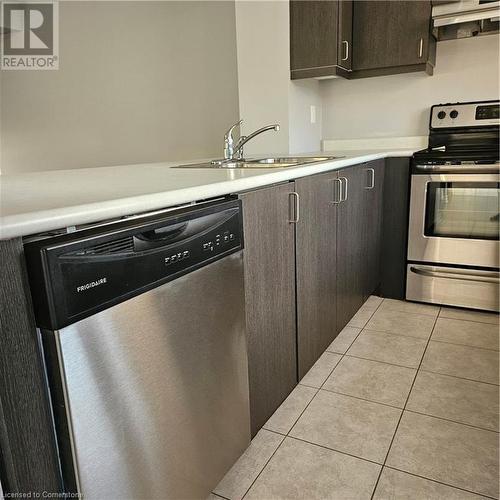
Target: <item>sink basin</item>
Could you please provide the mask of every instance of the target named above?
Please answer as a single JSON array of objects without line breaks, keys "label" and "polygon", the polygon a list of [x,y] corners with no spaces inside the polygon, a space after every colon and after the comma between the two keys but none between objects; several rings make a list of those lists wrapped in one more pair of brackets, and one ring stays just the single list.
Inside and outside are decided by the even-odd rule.
[{"label": "sink basin", "polygon": [[309,163],[320,162],[330,160],[337,158],[338,157],[279,157],[277,158],[268,158],[252,160],[247,160],[247,163],[254,164],[262,164],[268,166],[268,165],[287,166],[296,165],[304,163]]},{"label": "sink basin", "polygon": [[319,156],[315,157],[281,157],[257,159],[244,159],[236,161],[216,160],[211,162],[195,164],[179,165],[171,168],[213,168],[236,169],[274,168],[283,168],[292,167],[305,164],[329,161],[334,159],[343,158],[340,156]]}]

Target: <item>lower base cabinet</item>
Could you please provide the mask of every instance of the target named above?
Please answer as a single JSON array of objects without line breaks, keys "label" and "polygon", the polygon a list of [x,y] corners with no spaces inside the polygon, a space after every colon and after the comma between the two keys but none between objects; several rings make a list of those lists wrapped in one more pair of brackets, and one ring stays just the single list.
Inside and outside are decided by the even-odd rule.
[{"label": "lower base cabinet", "polygon": [[363,302],[367,299],[370,294],[380,289],[381,281],[381,266],[380,262],[381,256],[382,231],[383,217],[383,197],[385,173],[385,159],[372,161],[368,163],[363,167],[365,174],[364,196],[363,203],[363,219],[362,228],[364,248],[363,250],[364,256],[362,263],[363,267],[362,271],[363,281]]},{"label": "lower base cabinet", "polygon": [[339,331],[348,323],[370,294],[377,290],[380,284],[380,251],[382,224],[384,160],[376,160],[370,162],[339,170],[338,175],[341,182],[342,191],[341,202],[338,209],[337,254],[337,329]]},{"label": "lower base cabinet", "polygon": [[242,194],[245,247],[244,254],[252,437],[259,430],[362,305],[366,298],[380,286],[380,253],[382,224],[384,159],[334,171],[305,177],[286,183]]},{"label": "lower base cabinet", "polygon": [[297,383],[297,371],[295,285],[295,228],[292,220],[295,215],[291,213],[294,200],[294,182],[284,184],[240,194],[243,204],[245,285],[247,336],[248,343],[251,431],[253,437],[293,389]]},{"label": "lower base cabinet", "polygon": [[304,376],[318,358],[334,339],[337,333],[336,293],[337,273],[336,253],[337,237],[337,198],[339,194],[337,171],[302,178],[295,181],[296,191],[299,197],[300,217],[296,227],[297,325],[298,364],[299,380]]},{"label": "lower base cabinet", "polygon": [[399,300],[405,300],[406,282],[406,263],[408,228],[409,206],[410,166],[409,158],[394,158],[386,158],[384,170],[383,219],[380,251],[381,255],[381,284],[380,288],[381,296]]},{"label": "lower base cabinet", "polygon": [[364,202],[366,178],[364,166],[352,166],[338,171],[342,192],[341,201],[338,208],[337,262],[338,271],[337,276],[337,328],[339,332],[350,320],[363,303],[364,273],[364,265],[366,242],[366,236],[363,232],[364,226]]}]

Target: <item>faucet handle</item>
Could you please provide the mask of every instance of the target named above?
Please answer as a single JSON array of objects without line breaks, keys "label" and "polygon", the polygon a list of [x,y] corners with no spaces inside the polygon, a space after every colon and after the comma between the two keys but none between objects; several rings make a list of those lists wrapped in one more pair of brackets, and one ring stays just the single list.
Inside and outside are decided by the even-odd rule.
[{"label": "faucet handle", "polygon": [[232,159],[234,152],[234,147],[233,130],[241,124],[244,120],[240,120],[237,122],[228,129],[224,136],[224,159]]},{"label": "faucet handle", "polygon": [[225,137],[225,141],[227,141],[232,142],[233,140],[232,134],[234,129],[239,126],[240,126],[243,121],[243,119],[241,119],[230,127],[225,134],[224,139]]}]

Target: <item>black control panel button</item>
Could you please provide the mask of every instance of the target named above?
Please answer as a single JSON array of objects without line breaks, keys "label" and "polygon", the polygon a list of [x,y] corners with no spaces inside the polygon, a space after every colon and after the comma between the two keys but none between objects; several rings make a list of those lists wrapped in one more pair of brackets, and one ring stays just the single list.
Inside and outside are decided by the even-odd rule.
[{"label": "black control panel button", "polygon": [[444,111],[439,111],[437,115],[438,118],[440,119],[444,119],[446,116],[446,112]]},{"label": "black control panel button", "polygon": [[450,117],[453,119],[457,118],[458,114],[459,114],[457,110],[452,110],[450,113]]}]

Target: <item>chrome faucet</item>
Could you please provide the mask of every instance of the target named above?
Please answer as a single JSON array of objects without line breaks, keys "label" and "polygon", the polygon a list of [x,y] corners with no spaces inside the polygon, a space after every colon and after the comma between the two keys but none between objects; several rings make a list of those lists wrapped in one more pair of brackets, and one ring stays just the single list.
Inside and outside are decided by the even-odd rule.
[{"label": "chrome faucet", "polygon": [[274,124],[263,127],[246,136],[240,136],[239,140],[234,144],[233,132],[236,127],[240,126],[243,120],[240,120],[232,126],[230,128],[225,134],[224,139],[224,156],[225,160],[238,160],[243,158],[243,146],[249,141],[258,135],[269,130],[279,131],[280,127],[279,124]]}]

